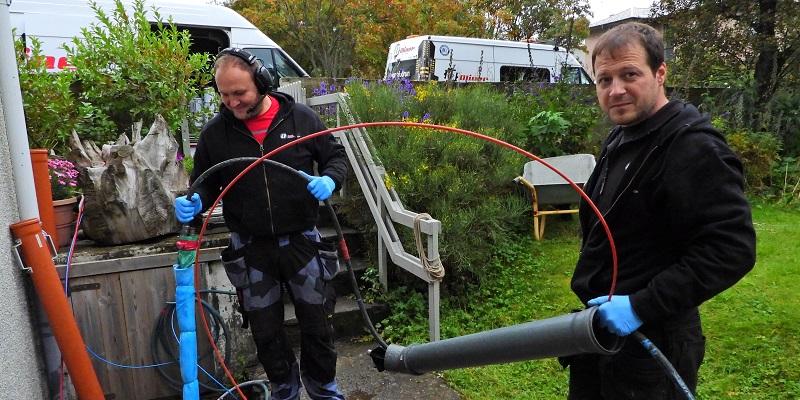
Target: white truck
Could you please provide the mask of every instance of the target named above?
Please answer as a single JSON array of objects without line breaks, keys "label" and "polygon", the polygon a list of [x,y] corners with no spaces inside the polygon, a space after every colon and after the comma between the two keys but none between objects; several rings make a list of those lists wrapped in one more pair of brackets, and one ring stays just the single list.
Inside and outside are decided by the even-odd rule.
[{"label": "white truck", "polygon": [[[145,0],[145,10],[155,23],[153,10],[154,6],[165,23],[170,19],[180,29],[189,30],[191,37],[191,45],[190,49],[191,53],[206,52],[214,56],[222,49],[228,47],[237,47],[245,49],[258,57],[279,77],[307,77],[308,75],[283,49],[242,16],[226,7],[198,2],[194,4],[177,2],[166,0]],[[12,0],[10,8],[11,23],[17,37],[37,37],[42,43],[42,50],[46,58],[48,71],[55,72],[65,69],[71,68],[63,46],[71,43],[72,38],[80,35],[80,29],[97,22],[88,0]],[[110,0],[96,0],[97,5],[110,15],[114,8],[114,2]],[[134,1],[122,0],[129,12]],[[30,46],[29,40],[25,45]]]},{"label": "white truck", "polygon": [[561,79],[578,84],[593,84],[592,80],[575,57],[563,48],[544,44],[498,40],[448,36],[423,35],[410,37],[390,44],[384,79],[401,79],[405,78],[416,81],[436,80],[462,82],[509,82],[524,81],[553,83]]}]

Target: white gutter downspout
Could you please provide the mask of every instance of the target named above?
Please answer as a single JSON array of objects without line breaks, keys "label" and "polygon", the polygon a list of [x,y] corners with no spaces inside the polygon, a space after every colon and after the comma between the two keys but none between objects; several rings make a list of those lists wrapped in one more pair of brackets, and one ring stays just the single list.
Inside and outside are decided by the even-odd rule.
[{"label": "white gutter downspout", "polygon": [[14,48],[14,42],[11,32],[10,9],[11,0],[0,0],[0,60],[7,60],[0,63],[0,93],[7,129],[9,148],[20,220],[39,218],[30,154],[17,66]]},{"label": "white gutter downspout", "polygon": [[[3,109],[16,196],[20,221],[39,217],[38,205],[36,196],[21,92],[10,17],[10,7],[12,0],[0,0],[0,99]],[[47,371],[47,381],[51,396],[56,396],[61,355],[46,316],[37,298],[36,300],[37,320],[39,327],[39,334],[43,350],[45,367]]]}]

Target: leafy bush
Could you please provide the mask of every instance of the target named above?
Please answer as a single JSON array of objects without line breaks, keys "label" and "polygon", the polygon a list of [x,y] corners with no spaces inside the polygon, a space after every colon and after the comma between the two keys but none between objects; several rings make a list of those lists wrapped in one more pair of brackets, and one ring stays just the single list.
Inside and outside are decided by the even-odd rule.
[{"label": "leafy bush", "polygon": [[188,31],[179,31],[174,24],[164,24],[156,9],[152,11],[158,22],[152,27],[146,16],[142,0],[135,1],[132,8],[133,12],[130,16],[120,0],[115,0],[115,7],[110,16],[95,3],[90,3],[100,23],[81,30],[81,36],[73,39],[72,46],[65,46],[71,64],[75,67],[76,86],[78,90],[80,119],[78,131],[81,138],[89,138],[102,142],[112,141],[135,121],[142,120],[148,127],[157,112],[164,117],[173,131],[179,127],[182,120],[189,116],[188,101],[199,96],[200,89],[210,81],[209,54],[189,54],[190,37]]},{"label": "leafy bush", "polygon": [[[448,276],[445,283],[451,288],[463,288],[479,280],[486,271],[485,267],[495,244],[508,240],[510,234],[526,231],[528,205],[511,180],[522,172],[524,158],[507,150],[471,137],[417,128],[371,128],[369,132],[380,161],[386,169],[387,186],[395,188],[407,208],[419,212],[426,212],[443,222],[440,250]],[[347,87],[352,109],[361,121],[421,120],[475,131],[501,139],[508,139],[508,129],[525,126],[512,118],[512,106],[503,94],[483,87],[453,88],[430,84],[415,87],[403,81],[368,84],[354,82]],[[400,231],[409,247],[413,248],[410,232]]]},{"label": "leafy bush", "polygon": [[543,84],[515,88],[510,100],[514,103],[517,114],[515,118],[528,123],[526,129],[515,131],[512,137],[515,143],[539,156],[546,157],[582,153],[599,153],[599,145],[610,127],[596,103],[595,91],[590,87],[560,83],[555,85]]},{"label": "leafy bush", "polygon": [[781,146],[780,139],[768,132],[753,132],[745,130],[731,129],[724,119],[719,117],[712,120],[712,124],[724,134],[732,150],[736,153],[743,163],[746,183],[749,189],[756,190],[763,190],[770,185],[769,179],[776,164]]},{"label": "leafy bush", "polygon": [[562,112],[557,112],[546,110],[537,114],[528,121],[528,139],[534,142],[536,147],[540,150],[540,154],[545,155],[559,154],[562,142],[568,137],[568,130],[571,124],[562,117]]},{"label": "leafy bush", "polygon": [[17,61],[20,87],[22,96],[29,143],[30,147],[48,149],[60,152],[65,148],[70,134],[76,125],[78,116],[76,102],[69,88],[73,79],[73,73],[68,71],[56,74],[47,73],[45,58],[41,50],[41,42],[35,37],[31,37],[30,54],[26,54],[25,44],[21,38],[15,41],[15,50]]}]

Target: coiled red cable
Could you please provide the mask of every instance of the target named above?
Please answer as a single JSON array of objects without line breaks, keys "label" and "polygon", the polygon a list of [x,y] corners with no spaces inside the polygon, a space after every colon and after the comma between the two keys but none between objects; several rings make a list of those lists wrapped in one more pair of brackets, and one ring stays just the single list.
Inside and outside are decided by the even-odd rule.
[{"label": "coiled red cable", "polygon": [[[602,214],[586,193],[573,181],[563,173],[537,156],[516,146],[498,139],[471,131],[452,127],[423,123],[390,121],[388,122],[370,122],[341,126],[324,130],[296,139],[269,152],[249,165],[226,185],[209,209],[208,215],[204,220],[198,235],[198,243],[202,243],[202,239],[212,212],[234,184],[244,175],[265,160],[286,149],[314,138],[336,132],[359,128],[397,126],[413,127],[450,132],[473,137],[510,149],[530,159],[538,162],[562,177],[581,197],[590,207],[597,217],[605,232],[608,239],[612,258],[612,278],[609,293],[609,299],[613,296],[616,286],[618,267],[617,251],[611,231]],[[238,385],[225,364],[219,351],[212,338],[213,337],[204,314],[200,313],[204,329],[217,359],[229,380],[236,388],[239,395],[246,400]],[[195,265],[195,286],[199,287],[200,283],[199,266],[200,247],[196,250]],[[197,292],[196,297],[199,305],[201,295]]]}]

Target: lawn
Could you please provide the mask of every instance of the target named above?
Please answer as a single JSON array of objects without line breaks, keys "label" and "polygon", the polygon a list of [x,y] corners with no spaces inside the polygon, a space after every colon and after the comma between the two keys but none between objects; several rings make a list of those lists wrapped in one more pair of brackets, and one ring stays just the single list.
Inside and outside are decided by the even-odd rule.
[{"label": "lawn", "polygon": [[[800,212],[758,202],[753,209],[758,238],[758,260],[755,269],[735,286],[704,304],[701,310],[708,342],[705,363],[701,369],[698,399],[800,399],[800,312],[797,307],[800,303]],[[442,313],[442,333],[449,337],[563,314],[580,305],[569,289],[569,280],[575,261],[579,244],[576,221],[562,219],[549,222],[544,242],[536,242],[523,238],[500,249],[491,275],[474,295],[470,304],[457,307],[445,302]],[[503,365],[447,371],[444,375],[447,381],[467,399],[565,399],[568,375],[553,358]]]}]

